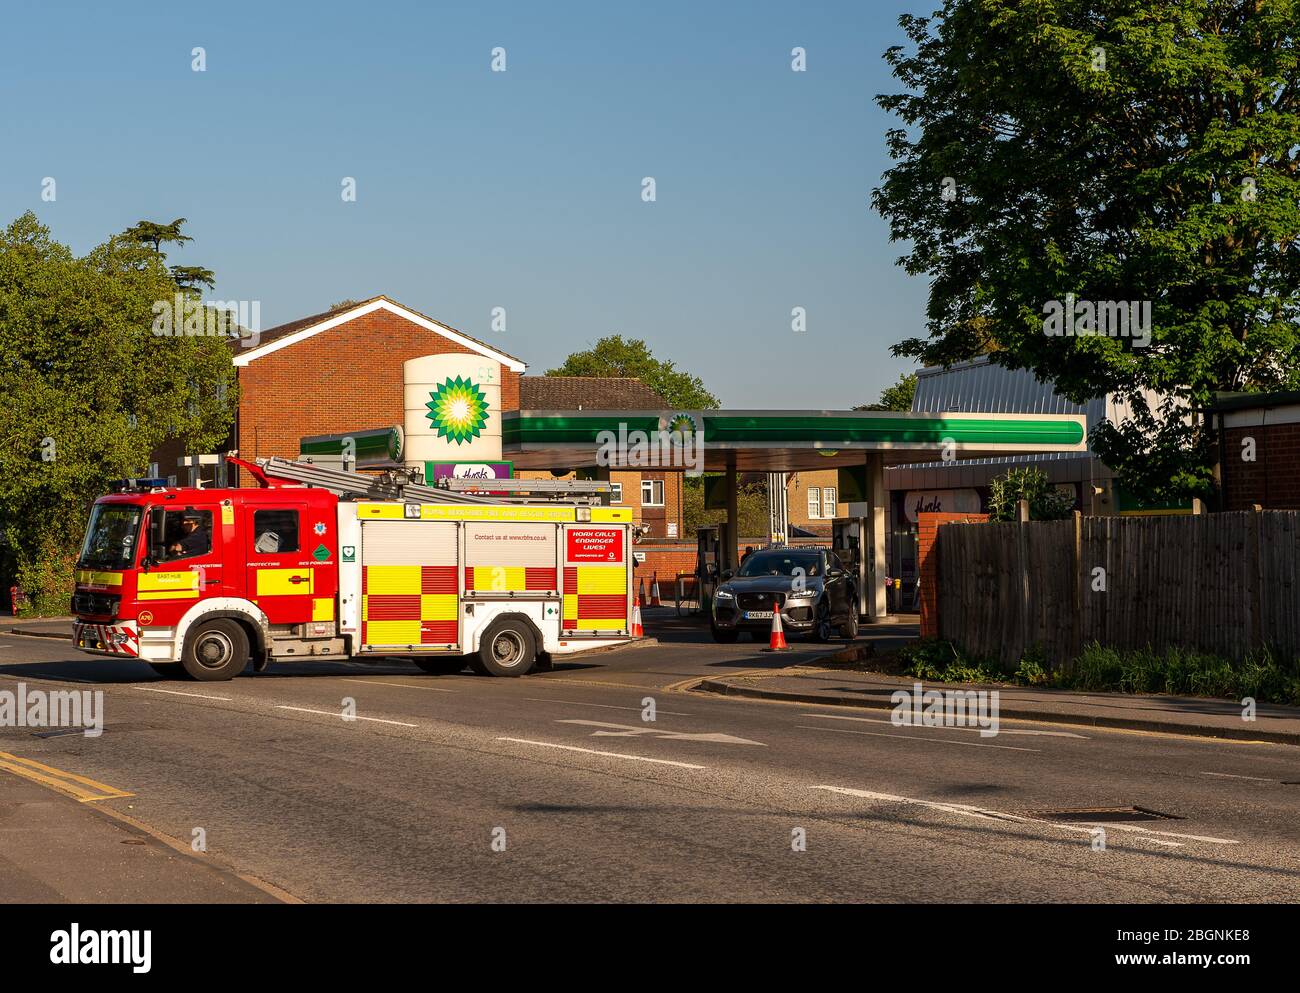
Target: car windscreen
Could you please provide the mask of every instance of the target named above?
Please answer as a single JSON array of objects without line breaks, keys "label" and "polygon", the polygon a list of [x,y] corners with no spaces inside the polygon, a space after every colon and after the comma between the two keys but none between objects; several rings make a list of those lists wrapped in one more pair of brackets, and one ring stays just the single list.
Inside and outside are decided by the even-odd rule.
[{"label": "car windscreen", "polygon": [[738,575],[742,577],[773,576],[793,576],[797,568],[806,576],[818,576],[820,572],[820,554],[815,552],[777,551],[763,551],[752,554],[741,566]]},{"label": "car windscreen", "polygon": [[122,570],[130,568],[134,562],[143,508],[126,504],[96,504],[93,510],[77,565],[83,568]]}]

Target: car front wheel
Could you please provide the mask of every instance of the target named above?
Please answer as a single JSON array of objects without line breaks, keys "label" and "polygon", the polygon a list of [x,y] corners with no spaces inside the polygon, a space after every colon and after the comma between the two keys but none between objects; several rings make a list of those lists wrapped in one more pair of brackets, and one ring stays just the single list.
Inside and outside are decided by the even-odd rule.
[{"label": "car front wheel", "polygon": [[811,633],[812,640],[819,642],[826,642],[832,639],[833,633],[830,611],[828,603],[824,597],[818,604],[814,623]]}]

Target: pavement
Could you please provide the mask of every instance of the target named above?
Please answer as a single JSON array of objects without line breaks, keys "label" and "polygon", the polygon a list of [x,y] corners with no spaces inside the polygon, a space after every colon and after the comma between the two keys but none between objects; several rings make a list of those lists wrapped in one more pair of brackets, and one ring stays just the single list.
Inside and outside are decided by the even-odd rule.
[{"label": "pavement", "polygon": [[708,678],[699,683],[698,689],[721,694],[797,703],[821,704],[889,711],[896,709],[891,695],[900,690],[912,691],[919,682],[923,691],[982,690],[999,692],[999,716],[1093,727],[1152,731],[1241,740],[1257,740],[1300,746],[1300,708],[1259,703],[1253,720],[1243,719],[1243,707],[1234,701],[1152,694],[1091,693],[990,684],[960,684],[925,682],[910,678],[848,669],[829,663]]},{"label": "pavement", "polygon": [[50,618],[18,618],[7,616],[0,620],[0,630],[32,636],[63,638],[71,641],[74,620],[71,616]]}]

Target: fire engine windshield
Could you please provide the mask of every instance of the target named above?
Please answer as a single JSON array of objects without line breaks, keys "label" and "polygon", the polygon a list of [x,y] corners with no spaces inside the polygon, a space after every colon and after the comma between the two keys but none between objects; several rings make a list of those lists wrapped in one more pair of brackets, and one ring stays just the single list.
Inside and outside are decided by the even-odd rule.
[{"label": "fire engine windshield", "polygon": [[93,509],[85,540],[77,563],[78,567],[115,570],[129,569],[133,564],[143,510],[140,506],[121,504],[97,504]]}]

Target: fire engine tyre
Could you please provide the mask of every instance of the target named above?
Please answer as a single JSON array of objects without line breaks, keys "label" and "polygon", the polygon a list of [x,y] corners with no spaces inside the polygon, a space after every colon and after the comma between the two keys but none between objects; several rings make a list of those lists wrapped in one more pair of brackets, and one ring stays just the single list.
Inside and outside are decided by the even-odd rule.
[{"label": "fire engine tyre", "polygon": [[464,656],[444,656],[432,657],[410,656],[410,661],[421,670],[426,673],[435,675],[454,674],[462,672],[469,664]]},{"label": "fire engine tyre", "polygon": [[231,680],[241,673],[248,664],[250,652],[248,638],[242,626],[233,620],[220,618],[199,624],[187,639],[181,663],[190,678],[199,681],[218,681]]},{"label": "fire engine tyre", "polygon": [[480,652],[469,657],[469,663],[476,673],[482,675],[514,677],[524,675],[533,668],[536,658],[535,638],[531,627],[526,621],[512,618],[503,618],[493,623],[480,639]]}]

